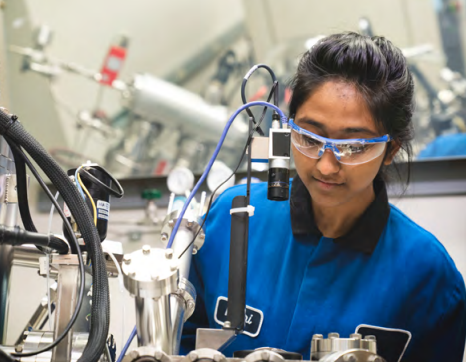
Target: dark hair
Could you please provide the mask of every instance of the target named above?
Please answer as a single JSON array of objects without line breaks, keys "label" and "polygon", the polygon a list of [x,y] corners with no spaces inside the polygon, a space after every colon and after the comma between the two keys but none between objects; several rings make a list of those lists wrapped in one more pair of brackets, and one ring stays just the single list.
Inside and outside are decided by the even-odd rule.
[{"label": "dark hair", "polygon": [[[412,156],[412,150],[410,142],[413,137],[413,126],[411,121],[414,108],[413,96],[414,84],[404,56],[399,48],[383,37],[376,36],[370,37],[351,32],[347,32],[328,36],[322,39],[303,55],[291,84],[292,94],[289,106],[289,114],[293,118],[299,107],[325,82],[333,80],[346,82],[354,85],[366,103],[378,127],[391,136],[401,148],[400,156],[406,152],[408,163],[408,169],[406,182],[408,186],[410,174],[409,169]],[[389,178],[382,168],[379,173],[387,180]],[[401,177],[399,170],[395,167],[397,174]],[[387,146],[387,154],[392,150]]]}]

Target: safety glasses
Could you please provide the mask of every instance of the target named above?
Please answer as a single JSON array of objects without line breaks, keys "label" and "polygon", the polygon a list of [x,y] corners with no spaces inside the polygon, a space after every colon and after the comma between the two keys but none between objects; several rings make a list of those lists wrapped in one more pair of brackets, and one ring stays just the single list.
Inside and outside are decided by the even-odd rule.
[{"label": "safety glasses", "polygon": [[393,139],[388,135],[376,138],[368,139],[331,139],[319,136],[296,125],[291,118],[289,124],[291,128],[291,139],[293,144],[297,150],[306,156],[315,159],[319,159],[324,153],[328,149],[332,151],[338,161],[343,164],[350,165],[355,165],[368,162],[378,157],[384,152],[386,143],[390,142]]}]

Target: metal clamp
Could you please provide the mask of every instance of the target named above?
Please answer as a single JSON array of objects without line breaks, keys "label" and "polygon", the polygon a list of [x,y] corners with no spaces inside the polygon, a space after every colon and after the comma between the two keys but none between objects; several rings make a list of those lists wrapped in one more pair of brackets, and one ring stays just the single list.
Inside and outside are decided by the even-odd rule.
[{"label": "metal clamp", "polygon": [[209,348],[202,348],[190,352],[190,353],[181,360],[181,362],[194,362],[198,360],[210,360],[216,362],[227,362],[226,358],[223,354],[216,350]]},{"label": "metal clamp", "polygon": [[279,354],[267,349],[261,350],[262,349],[254,351],[254,352],[245,357],[245,361],[248,362],[259,362],[263,361],[280,362],[284,362],[284,358],[280,355]]}]

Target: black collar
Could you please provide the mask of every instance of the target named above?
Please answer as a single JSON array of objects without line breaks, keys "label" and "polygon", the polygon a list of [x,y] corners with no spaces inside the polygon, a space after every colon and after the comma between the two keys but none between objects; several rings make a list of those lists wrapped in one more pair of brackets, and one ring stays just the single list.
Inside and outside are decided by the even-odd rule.
[{"label": "black collar", "polygon": [[[335,243],[342,245],[364,253],[371,254],[376,246],[383,231],[387,223],[390,211],[385,183],[379,176],[374,181],[374,189],[376,197],[350,231],[345,235],[334,239]],[[291,213],[291,223],[294,236],[304,236],[312,234],[321,237],[322,235],[315,222],[311,202],[310,194],[297,174],[292,182],[290,203]]]}]

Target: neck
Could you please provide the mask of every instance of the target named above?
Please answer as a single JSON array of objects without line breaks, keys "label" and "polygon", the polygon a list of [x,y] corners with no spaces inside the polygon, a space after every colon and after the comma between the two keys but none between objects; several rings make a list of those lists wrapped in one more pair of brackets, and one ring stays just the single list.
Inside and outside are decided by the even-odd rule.
[{"label": "neck", "polygon": [[375,198],[373,183],[370,186],[345,203],[333,206],[327,206],[316,204],[315,205],[312,199],[312,205],[315,221],[318,228],[326,238],[336,238],[344,235],[350,231],[353,226],[372,202]]}]

